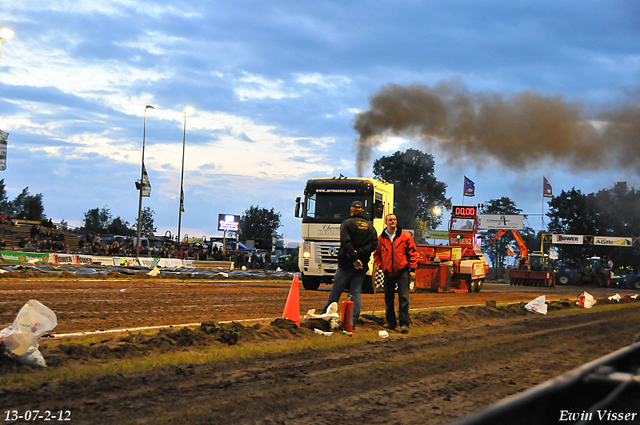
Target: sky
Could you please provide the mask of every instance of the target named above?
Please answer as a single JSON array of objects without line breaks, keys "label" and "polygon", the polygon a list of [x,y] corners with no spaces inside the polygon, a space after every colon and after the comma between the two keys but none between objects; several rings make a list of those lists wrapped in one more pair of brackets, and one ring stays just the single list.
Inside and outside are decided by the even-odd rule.
[{"label": "sky", "polygon": [[[134,182],[140,178],[143,132],[145,137],[145,161],[153,191],[142,203],[153,210],[158,233],[177,235],[183,140],[185,207],[181,222],[182,236],[218,236],[216,221],[219,213],[241,214],[252,205],[281,212],[280,232],[291,245],[300,240],[300,220],[294,217],[295,198],[302,195],[306,179],[314,177],[373,175],[371,165],[378,158],[414,147],[435,156],[435,177],[448,185],[446,195],[456,204],[474,204],[508,196],[529,216],[528,223],[537,230],[542,227],[540,215],[549,210],[542,198],[543,175],[552,184],[554,196],[576,187],[585,194],[612,187],[618,180],[640,189],[639,109],[640,101],[640,3],[633,1],[499,1],[495,0],[407,1],[137,1],[125,0],[33,2],[0,1],[0,27],[13,29],[14,37],[0,41],[0,129],[8,133],[7,169],[1,172],[11,201],[27,186],[31,194],[42,193],[46,217],[80,226],[87,210],[106,207],[113,216],[135,224],[139,198]],[[462,199],[464,175],[475,182],[475,197]],[[195,111],[185,117],[184,111],[188,105]]]}]

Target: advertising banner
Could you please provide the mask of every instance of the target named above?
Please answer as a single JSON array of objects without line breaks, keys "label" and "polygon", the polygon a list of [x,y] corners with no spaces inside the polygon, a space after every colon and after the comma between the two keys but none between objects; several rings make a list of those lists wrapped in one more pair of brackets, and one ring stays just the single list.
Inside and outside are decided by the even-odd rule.
[{"label": "advertising banner", "polygon": [[172,259],[168,258],[161,258],[158,263],[158,267],[165,268],[181,268],[183,265],[182,260],[173,258]]},{"label": "advertising banner", "polygon": [[627,247],[632,247],[632,238],[618,237],[608,237],[594,236],[593,244],[596,245],[606,246]]},{"label": "advertising banner", "polygon": [[76,263],[79,264],[85,265],[89,265],[93,264],[93,260],[92,256],[88,255],[76,255]]},{"label": "advertising banner", "polygon": [[479,228],[483,229],[496,230],[504,229],[507,230],[524,230],[524,215],[485,214],[481,214],[480,219]]},{"label": "advertising banner", "polygon": [[423,239],[449,240],[449,232],[445,230],[428,230],[423,232]]},{"label": "advertising banner", "polygon": [[76,259],[76,255],[68,254],[59,254],[56,253],[52,254],[54,264],[77,264]]},{"label": "advertising banner", "polygon": [[130,257],[114,257],[113,260],[113,265],[118,266],[138,266],[139,264],[138,260],[136,258]]},{"label": "advertising banner", "polygon": [[96,264],[104,266],[111,266],[115,265],[114,263],[114,259],[113,257],[109,257],[91,256],[91,264]]},{"label": "advertising banner", "polygon": [[159,262],[159,258],[139,258],[140,265],[146,267],[150,268],[154,268],[158,263]]},{"label": "advertising banner", "polygon": [[50,259],[50,254],[30,253],[10,251],[0,251],[0,257],[2,261],[11,262],[26,262],[45,263],[49,263]]},{"label": "advertising banner", "polygon": [[553,234],[552,239],[552,244],[568,244],[581,245],[584,243],[584,239],[583,235],[571,235]]}]

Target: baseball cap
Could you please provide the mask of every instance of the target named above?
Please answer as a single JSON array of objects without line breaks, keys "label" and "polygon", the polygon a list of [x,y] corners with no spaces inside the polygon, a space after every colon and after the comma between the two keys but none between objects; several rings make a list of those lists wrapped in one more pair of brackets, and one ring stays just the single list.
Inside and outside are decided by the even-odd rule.
[{"label": "baseball cap", "polygon": [[351,205],[351,208],[363,208],[363,206],[362,202],[358,201],[353,201]]}]

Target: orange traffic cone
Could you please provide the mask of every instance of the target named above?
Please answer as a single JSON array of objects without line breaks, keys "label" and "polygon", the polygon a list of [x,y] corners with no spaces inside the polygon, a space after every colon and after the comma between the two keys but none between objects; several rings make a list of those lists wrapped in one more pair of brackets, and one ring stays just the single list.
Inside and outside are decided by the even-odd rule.
[{"label": "orange traffic cone", "polygon": [[282,318],[289,319],[293,321],[300,327],[300,318],[299,295],[299,279],[297,275],[295,275],[290,289],[282,316]]}]

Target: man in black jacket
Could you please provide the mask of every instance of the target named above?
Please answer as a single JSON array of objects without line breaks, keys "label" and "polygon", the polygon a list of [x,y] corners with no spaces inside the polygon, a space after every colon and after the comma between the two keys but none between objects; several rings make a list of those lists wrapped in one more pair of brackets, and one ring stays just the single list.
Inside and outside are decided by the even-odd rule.
[{"label": "man in black jacket", "polygon": [[356,325],[360,315],[362,286],[368,269],[369,258],[378,245],[378,237],[373,225],[364,215],[364,209],[361,201],[353,201],[350,209],[351,217],[342,222],[340,229],[340,250],[338,254],[338,267],[327,303],[323,309],[324,314],[332,302],[339,302],[342,293],[348,284],[350,284],[350,294],[354,303],[352,324]]}]

